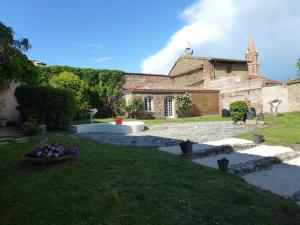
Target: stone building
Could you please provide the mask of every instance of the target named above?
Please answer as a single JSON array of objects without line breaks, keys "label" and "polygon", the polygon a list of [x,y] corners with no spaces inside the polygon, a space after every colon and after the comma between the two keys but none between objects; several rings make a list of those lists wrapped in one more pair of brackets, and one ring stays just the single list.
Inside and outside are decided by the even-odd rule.
[{"label": "stone building", "polygon": [[237,59],[229,59],[209,57],[203,57],[193,56],[191,49],[187,48],[184,55],[180,56],[171,69],[168,75],[151,74],[129,73],[124,73],[122,86],[124,97],[127,102],[135,95],[141,96],[145,102],[144,116],[151,114],[158,117],[176,117],[175,104],[177,94],[188,93],[192,96],[192,107],[189,113],[190,116],[219,114],[222,108],[228,108],[231,102],[237,100],[250,100],[252,107],[256,108],[256,111],[263,111],[262,98],[262,87],[267,86],[279,85],[281,83],[260,76],[259,67],[258,53],[255,48],[253,39],[251,37],[245,60]]}]

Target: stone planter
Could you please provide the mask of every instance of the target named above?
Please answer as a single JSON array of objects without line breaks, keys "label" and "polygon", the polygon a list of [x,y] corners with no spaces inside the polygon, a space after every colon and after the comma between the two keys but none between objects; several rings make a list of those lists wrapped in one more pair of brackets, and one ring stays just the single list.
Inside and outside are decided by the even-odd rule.
[{"label": "stone planter", "polygon": [[259,144],[263,142],[264,140],[263,141],[263,136],[261,135],[254,135],[253,134],[252,139],[255,144]]},{"label": "stone planter", "polygon": [[24,157],[25,160],[32,163],[43,164],[47,164],[61,162],[67,160],[73,159],[76,156],[72,155],[66,155],[58,157],[43,157],[45,158],[30,157],[29,155],[25,154]]},{"label": "stone planter", "polygon": [[193,143],[189,141],[186,141],[182,142],[179,144],[182,152],[184,154],[193,152],[192,151],[192,147]]},{"label": "stone planter", "polygon": [[259,121],[264,121],[264,114],[258,114],[257,119]]},{"label": "stone planter", "polygon": [[220,171],[227,172],[229,167],[229,160],[225,158],[217,160],[218,166]]},{"label": "stone planter", "polygon": [[248,120],[253,120],[255,115],[256,114],[252,111],[248,111],[246,115]]},{"label": "stone planter", "polygon": [[300,143],[296,143],[293,145],[293,149],[298,152],[300,152]]}]

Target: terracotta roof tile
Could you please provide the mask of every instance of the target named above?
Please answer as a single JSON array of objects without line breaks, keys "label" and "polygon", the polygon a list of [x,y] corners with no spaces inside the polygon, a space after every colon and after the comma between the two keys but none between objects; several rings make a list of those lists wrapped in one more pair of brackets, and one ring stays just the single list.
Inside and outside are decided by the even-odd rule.
[{"label": "terracotta roof tile", "polygon": [[218,92],[218,90],[213,90],[201,88],[182,87],[154,87],[136,86],[131,86],[129,87],[124,87],[125,90],[134,91],[140,91],[157,92],[169,92],[167,91],[176,92],[185,92],[189,91],[210,92]]}]

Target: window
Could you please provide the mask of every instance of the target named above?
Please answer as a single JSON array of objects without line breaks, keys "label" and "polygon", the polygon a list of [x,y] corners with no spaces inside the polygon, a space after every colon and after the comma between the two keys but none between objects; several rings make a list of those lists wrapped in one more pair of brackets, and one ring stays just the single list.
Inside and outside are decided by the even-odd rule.
[{"label": "window", "polygon": [[146,97],[144,100],[144,110],[147,112],[151,112],[152,110],[152,97]]},{"label": "window", "polygon": [[231,64],[227,64],[227,73],[231,73],[232,71],[232,65]]}]

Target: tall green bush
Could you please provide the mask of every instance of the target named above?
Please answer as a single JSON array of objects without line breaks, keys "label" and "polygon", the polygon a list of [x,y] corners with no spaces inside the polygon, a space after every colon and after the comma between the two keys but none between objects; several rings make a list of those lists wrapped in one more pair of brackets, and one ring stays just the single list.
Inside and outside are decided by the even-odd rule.
[{"label": "tall green bush", "polygon": [[189,108],[192,106],[192,100],[190,95],[188,94],[178,94],[176,98],[176,105],[175,103],[177,113],[179,117],[184,117]]},{"label": "tall green bush", "polygon": [[58,75],[59,76],[54,76],[50,79],[49,83],[51,87],[58,88],[64,88],[68,89],[73,92],[76,102],[76,113],[75,118],[78,119],[82,119],[82,118],[86,117],[86,110],[91,107],[89,100],[89,89],[88,85],[85,81],[80,79],[80,77],[70,72],[63,72]]},{"label": "tall green bush", "polygon": [[245,101],[236,101],[231,103],[229,109],[230,109],[230,113],[233,121],[235,122],[244,120],[245,116],[246,112],[247,114],[248,109],[246,104]]},{"label": "tall green bush", "polygon": [[134,96],[126,106],[124,106],[124,111],[127,113],[129,117],[134,118],[135,118],[138,111],[144,108],[144,103],[143,99],[139,96]]},{"label": "tall green bush", "polygon": [[76,103],[73,93],[69,90],[65,89],[60,89],[49,87],[45,87],[26,85],[17,87],[15,93],[16,98],[19,106],[17,108],[21,115],[22,120],[25,122],[31,119],[37,119],[38,123],[42,123],[47,125],[49,129],[66,129],[70,125],[76,109],[75,107]]}]

